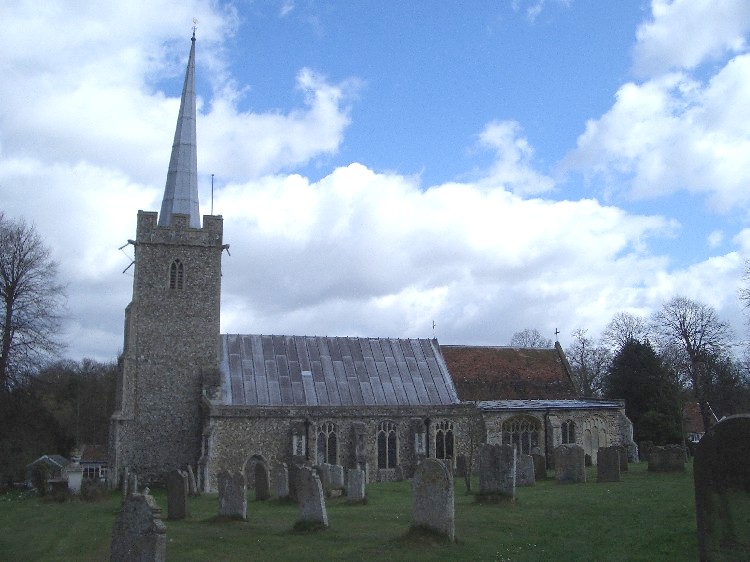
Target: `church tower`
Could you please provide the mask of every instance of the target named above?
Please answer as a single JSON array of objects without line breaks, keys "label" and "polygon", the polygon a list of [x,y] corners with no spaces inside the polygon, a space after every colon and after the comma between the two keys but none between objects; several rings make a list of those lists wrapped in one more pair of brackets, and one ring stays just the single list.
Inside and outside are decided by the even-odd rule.
[{"label": "church tower", "polygon": [[110,439],[110,482],[117,483],[123,468],[130,468],[143,482],[158,479],[169,470],[196,464],[200,454],[202,422],[202,379],[214,370],[218,364],[221,278],[221,256],[223,249],[223,218],[206,214],[200,224],[197,178],[196,109],[194,84],[195,62],[195,37],[193,33],[177,123],[160,214],[138,211],[135,247],[133,295],[125,314],[125,328],[122,370],[117,390],[117,409],[111,420]]}]

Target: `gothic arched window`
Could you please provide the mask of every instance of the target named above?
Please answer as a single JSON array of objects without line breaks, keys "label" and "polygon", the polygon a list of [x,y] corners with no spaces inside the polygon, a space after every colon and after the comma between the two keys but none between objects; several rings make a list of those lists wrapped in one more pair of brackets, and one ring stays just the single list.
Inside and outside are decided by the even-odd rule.
[{"label": "gothic arched window", "polygon": [[453,422],[448,420],[444,420],[437,423],[435,427],[435,457],[439,459],[448,459],[454,457],[454,447],[455,443]]},{"label": "gothic arched window", "polygon": [[575,444],[575,426],[573,420],[567,420],[561,424],[562,444]]},{"label": "gothic arched window", "polygon": [[336,427],[334,423],[328,421],[320,424],[318,428],[317,451],[317,462],[320,464],[326,463],[331,464],[337,464],[337,440]]},{"label": "gothic arched window", "polygon": [[377,440],[378,466],[379,469],[395,468],[398,463],[398,446],[397,425],[389,421],[379,423],[378,427]]},{"label": "gothic arched window", "polygon": [[524,416],[518,416],[505,420],[502,424],[502,444],[511,444],[515,446],[519,454],[529,454],[532,448],[538,446],[539,440],[539,423],[535,418]]},{"label": "gothic arched window", "polygon": [[184,287],[184,265],[179,259],[175,259],[170,265],[169,280],[169,288],[171,289],[182,290]]}]

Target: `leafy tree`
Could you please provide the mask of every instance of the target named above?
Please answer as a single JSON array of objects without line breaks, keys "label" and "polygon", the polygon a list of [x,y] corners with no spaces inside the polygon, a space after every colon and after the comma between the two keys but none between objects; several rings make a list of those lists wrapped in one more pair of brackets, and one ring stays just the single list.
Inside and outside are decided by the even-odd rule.
[{"label": "leafy tree", "polygon": [[527,328],[519,332],[514,333],[510,342],[511,347],[526,348],[552,348],[553,344],[552,340],[548,338],[544,338],[538,331],[537,329],[531,329]]},{"label": "leafy tree", "polygon": [[57,282],[57,264],[51,259],[49,250],[45,245],[33,226],[29,226],[22,220],[7,219],[0,211],[0,300],[2,304],[0,354],[0,390],[9,389],[19,382],[20,377],[38,367],[51,356],[59,352],[62,346],[58,339],[59,328],[64,299],[63,286]]},{"label": "leafy tree", "polygon": [[596,397],[601,394],[603,378],[610,364],[611,354],[606,347],[598,345],[590,338],[586,336],[586,330],[579,328],[572,332],[573,342],[565,351],[567,357],[571,367],[573,382],[579,395],[587,398]]},{"label": "leafy tree", "polygon": [[705,304],[697,302],[679,295],[666,303],[653,317],[653,328],[659,340],[660,347],[667,353],[673,353],[683,364],[686,376],[690,383],[699,405],[705,431],[710,427],[710,414],[707,403],[705,380],[710,359],[722,355],[730,339],[731,332],[727,324],[721,321],[713,308]]},{"label": "leafy tree", "polygon": [[634,425],[634,437],[637,441],[648,440],[663,444],[681,442],[682,438],[680,389],[675,375],[667,369],[648,341],[641,342],[634,339],[625,343],[613,359],[603,385],[605,397],[612,399],[625,399],[626,414]]}]

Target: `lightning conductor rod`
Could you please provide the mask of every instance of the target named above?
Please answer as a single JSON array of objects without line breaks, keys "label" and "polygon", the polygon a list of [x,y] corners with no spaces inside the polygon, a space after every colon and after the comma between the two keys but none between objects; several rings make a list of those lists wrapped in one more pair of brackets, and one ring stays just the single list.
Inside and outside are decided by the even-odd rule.
[{"label": "lightning conductor rod", "polygon": [[210,213],[213,217],[214,211],[213,213],[214,203],[214,174],[211,174],[211,213]]}]

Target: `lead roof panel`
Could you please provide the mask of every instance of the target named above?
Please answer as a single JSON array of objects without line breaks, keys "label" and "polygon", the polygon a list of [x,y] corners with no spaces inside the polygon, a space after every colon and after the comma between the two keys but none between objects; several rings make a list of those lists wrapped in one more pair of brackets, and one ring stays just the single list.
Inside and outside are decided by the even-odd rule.
[{"label": "lead roof panel", "polygon": [[302,405],[310,406],[327,405],[435,405],[458,404],[458,398],[437,341],[425,339],[388,339],[263,335],[243,335],[225,334],[221,336],[223,353],[221,368],[227,392],[227,403],[233,405],[262,405],[275,406]]}]

